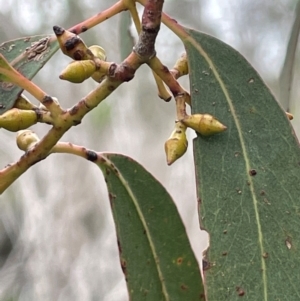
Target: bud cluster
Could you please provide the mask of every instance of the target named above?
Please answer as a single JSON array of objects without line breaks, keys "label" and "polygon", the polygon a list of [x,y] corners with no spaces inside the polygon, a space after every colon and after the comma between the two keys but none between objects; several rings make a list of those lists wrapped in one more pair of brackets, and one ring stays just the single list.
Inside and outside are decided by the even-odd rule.
[{"label": "bud cluster", "polygon": [[54,26],[53,29],[56,35],[61,49],[64,54],[70,57],[74,60],[62,71],[60,75],[60,79],[67,80],[73,83],[81,83],[87,79],[91,77],[98,82],[102,81],[106,74],[106,70],[101,70],[101,62],[106,61],[106,55],[105,51],[101,46],[95,45],[88,47],[86,45],[81,38],[73,33],[66,30],[58,26]]},{"label": "bud cluster", "polygon": [[186,128],[188,127],[194,129],[198,133],[203,136],[210,136],[224,131],[228,128],[217,120],[214,116],[207,114],[195,114],[193,115],[186,115],[182,120],[175,122],[175,128],[168,140],[165,143],[165,151],[167,160],[167,164],[170,165],[180,158],[185,153],[187,149],[188,143],[186,136]]}]

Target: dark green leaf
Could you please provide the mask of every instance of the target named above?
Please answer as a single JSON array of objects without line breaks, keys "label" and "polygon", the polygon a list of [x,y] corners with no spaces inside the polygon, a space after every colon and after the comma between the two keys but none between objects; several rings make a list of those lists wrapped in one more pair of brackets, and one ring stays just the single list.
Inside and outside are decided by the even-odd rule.
[{"label": "dark green leaf", "polygon": [[198,137],[194,143],[198,194],[201,200],[200,210],[202,227],[210,233],[210,247],[206,253],[207,268],[204,274],[208,301],[243,300],[285,301],[300,300],[300,177],[300,152],[298,142],[288,119],[258,74],[240,54],[229,46],[210,36],[191,30],[186,30],[190,36],[184,40],[189,60],[193,114],[203,112],[212,114],[229,128],[226,132],[208,138]]},{"label": "dark green leaf", "polygon": [[151,300],[156,301],[162,301],[203,300],[203,289],[199,267],[192,250],[183,225],[175,205],[170,196],[160,183],[140,165],[131,159],[121,155],[104,154],[104,159],[101,165],[109,191],[109,195],[117,232],[119,245],[121,265],[127,281],[128,290],[131,301]]},{"label": "dark green leaf", "polygon": [[[49,35],[39,35],[37,36],[27,37],[2,43],[0,46],[0,52],[12,66],[29,79],[32,79],[35,75],[45,64],[59,48],[56,39]],[[0,81],[0,115],[11,108],[12,108],[16,100],[23,90],[20,87]]]}]

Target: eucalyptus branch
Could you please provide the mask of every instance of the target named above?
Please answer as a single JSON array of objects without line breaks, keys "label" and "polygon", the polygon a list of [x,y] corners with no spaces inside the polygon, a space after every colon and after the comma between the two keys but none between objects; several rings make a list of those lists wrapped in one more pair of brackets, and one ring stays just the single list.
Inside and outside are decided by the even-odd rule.
[{"label": "eucalyptus branch", "polygon": [[107,9],[78,24],[70,28],[69,31],[74,32],[72,33],[79,34],[85,32],[89,29],[90,29],[108,19],[125,10],[127,10],[126,5],[125,5],[123,0],[121,0],[116,3]]},{"label": "eucalyptus branch", "polygon": [[148,0],[145,6],[142,18],[142,28],[139,34],[139,39],[137,43],[134,48],[134,50],[141,58],[145,62],[150,59],[156,55],[155,48],[155,42],[158,32],[160,28],[163,3],[163,0]]},{"label": "eucalyptus branch", "polygon": [[86,148],[82,146],[76,145],[71,143],[63,142],[58,142],[53,148],[51,151],[51,154],[58,153],[70,154],[81,157],[82,158],[92,162],[99,166],[101,165],[99,164],[104,164],[110,168],[112,163],[104,156],[103,156],[101,152],[97,152]]},{"label": "eucalyptus branch", "polygon": [[124,0],[122,1],[126,7],[129,11],[131,15],[132,19],[138,34],[140,33],[141,29],[141,24],[136,7],[136,1],[134,0]]},{"label": "eucalyptus branch", "polygon": [[177,119],[177,120],[181,120],[185,118],[187,116],[186,109],[186,105],[185,107],[187,95],[188,94],[184,93],[182,94],[177,94],[175,98],[176,103]]},{"label": "eucalyptus branch", "polygon": [[[123,0],[124,3],[130,12],[131,16],[138,34],[140,33],[141,29],[141,25],[139,17],[137,11],[136,7],[135,0]],[[157,86],[158,92],[158,96],[162,99],[166,101],[170,101],[172,97],[172,96],[166,88],[163,83],[162,79],[152,70],[153,75]]]},{"label": "eucalyptus branch", "polygon": [[148,64],[155,72],[155,73],[159,75],[169,88],[173,94],[175,98],[176,103],[177,115],[177,119],[180,120],[184,118],[187,114],[186,113],[185,103],[189,104],[190,105],[191,104],[191,100],[190,95],[178,82],[174,77],[167,67],[163,65],[157,57],[155,57],[150,60],[149,60]]},{"label": "eucalyptus branch", "polygon": [[82,146],[79,146],[71,143],[65,142],[59,142],[52,148],[51,153],[51,154],[58,153],[72,154],[86,159],[92,161],[96,160],[95,159],[95,156],[91,155],[91,153],[96,153],[93,151],[91,151]]},{"label": "eucalyptus branch", "polygon": [[[159,59],[155,56],[150,60],[147,63],[155,73],[159,75],[169,88],[174,96],[175,98],[177,94],[183,94],[181,93],[189,94],[179,83],[174,77],[167,67],[163,65]],[[186,101],[189,105],[190,103],[190,98],[188,97],[187,96]]]},{"label": "eucalyptus branch", "polygon": [[[185,30],[177,21],[166,14],[164,13],[162,13],[161,22],[164,24],[175,34],[182,40],[185,40],[190,38],[190,37],[186,32]],[[147,1],[148,0],[137,0],[135,1],[145,6]]]},{"label": "eucalyptus branch", "polygon": [[45,92],[31,81],[24,76],[10,65],[4,57],[3,55],[0,55],[1,66],[0,67],[0,74],[3,80],[17,85],[31,94],[53,114],[53,116],[56,116],[62,112],[62,110],[57,101],[56,101],[45,93]]},{"label": "eucalyptus branch", "polygon": [[[10,185],[32,165],[46,158],[52,149],[63,135],[67,131],[73,126],[79,124],[84,116],[110,94],[120,85],[124,82],[130,81],[133,78],[136,71],[142,64],[148,62],[155,54],[155,43],[156,37],[159,31],[161,19],[161,14],[163,6],[163,0],[148,0],[145,6],[142,21],[142,29],[140,33],[138,41],[134,48],[134,51],[119,65],[112,63],[109,69],[109,75],[102,81],[98,87],[91,92],[74,106],[67,110],[55,115],[55,124],[45,136],[41,140],[37,142],[29,149],[25,153],[18,161],[6,167],[0,171],[0,193],[3,193],[6,188]],[[43,96],[43,103],[47,108],[51,108],[55,102],[50,96]]]}]

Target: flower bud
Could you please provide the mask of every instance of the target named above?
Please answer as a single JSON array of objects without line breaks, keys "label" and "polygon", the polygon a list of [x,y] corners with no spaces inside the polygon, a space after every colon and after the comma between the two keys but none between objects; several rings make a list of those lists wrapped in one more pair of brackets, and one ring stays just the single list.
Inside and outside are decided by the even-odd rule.
[{"label": "flower bud", "polygon": [[224,131],[228,128],[220,122],[214,117],[212,115],[206,114],[195,114],[193,115],[189,115],[185,117],[181,120],[183,124],[193,129],[199,133],[204,136],[210,136]]},{"label": "flower bud", "polygon": [[187,75],[189,71],[188,69],[187,54],[185,53],[184,52],[178,60],[177,60],[173,69],[175,69],[178,73],[177,77],[180,77],[184,75]]},{"label": "flower bud", "polygon": [[[107,59],[105,50],[101,47],[97,45],[92,45],[94,46],[90,46],[89,48],[95,57],[96,57],[103,61],[107,61],[105,60]],[[102,70],[96,70],[91,77],[96,81],[96,82],[101,83],[104,78],[106,74],[106,72]]]},{"label": "flower bud", "polygon": [[187,149],[188,143],[185,132],[186,131],[186,127],[180,122],[176,122],[174,130],[169,138],[165,143],[165,150],[167,162],[168,165],[170,165],[176,161],[178,159],[185,153]]},{"label": "flower bud", "polygon": [[59,77],[60,79],[67,80],[73,83],[81,83],[88,78],[92,76],[96,69],[96,66],[93,60],[84,60],[82,61],[74,61],[69,64],[62,72]]},{"label": "flower bud", "polygon": [[107,59],[105,50],[101,46],[95,45],[90,46],[89,48],[95,57],[96,57],[104,61],[106,61],[106,59]]},{"label": "flower bud", "polygon": [[12,108],[14,109],[9,110],[0,116],[0,127],[10,131],[15,132],[20,130],[25,129],[37,123],[37,115],[35,111],[31,110],[21,110],[16,108]]},{"label": "flower bud", "polygon": [[17,99],[14,105],[14,109],[15,108],[23,110],[32,110],[37,108],[37,106],[36,106],[29,101],[25,95],[21,94]]},{"label": "flower bud", "polygon": [[70,57],[75,60],[84,60],[93,59],[94,55],[91,52],[87,47],[81,38],[77,35],[58,26],[54,26],[53,29],[56,36],[61,49],[64,54]]},{"label": "flower bud", "polygon": [[17,133],[17,139],[16,137],[17,145],[21,150],[26,151],[33,147],[40,139],[38,137],[33,131],[29,130],[22,130]]}]

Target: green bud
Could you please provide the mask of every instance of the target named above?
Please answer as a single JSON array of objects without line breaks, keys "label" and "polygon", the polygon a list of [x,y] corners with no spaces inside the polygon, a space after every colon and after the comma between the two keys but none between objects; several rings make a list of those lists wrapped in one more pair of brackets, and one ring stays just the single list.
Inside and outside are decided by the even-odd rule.
[{"label": "green bud", "polygon": [[224,131],[228,128],[227,127],[217,120],[214,116],[207,114],[196,114],[192,115],[189,115],[185,117],[180,121],[188,127],[189,127],[193,129],[197,132],[204,136],[210,136]]},{"label": "green bud", "polygon": [[25,129],[37,123],[37,115],[35,111],[31,110],[22,110],[15,108],[13,108],[4,113],[4,114],[0,115],[0,127],[1,127],[9,131],[15,132],[20,130]]},{"label": "green bud", "polygon": [[96,69],[96,66],[93,60],[84,60],[82,61],[74,61],[69,64],[62,72],[59,77],[60,79],[67,80],[73,83],[81,83],[85,80],[92,76]]},{"label": "green bud", "polygon": [[[107,61],[105,60],[107,59],[105,50],[100,46],[96,45],[93,45],[89,47],[89,48],[95,57],[96,57],[103,61]],[[101,83],[105,76],[106,76],[106,72],[104,71],[99,70],[95,71],[91,77],[96,81],[96,82]]]},{"label": "green bud", "polygon": [[15,108],[23,110],[32,110],[37,108],[38,107],[31,103],[25,95],[21,94],[17,99],[14,105]]},{"label": "green bud", "polygon": [[180,122],[176,122],[174,130],[169,138],[165,143],[165,150],[167,162],[168,165],[170,165],[176,161],[178,159],[185,153],[187,149],[188,143],[185,132],[186,131],[186,127]]},{"label": "green bud", "polygon": [[18,148],[24,151],[28,151],[31,148],[40,140],[36,134],[33,131],[29,130],[22,130],[17,133],[17,139],[16,137],[17,143]]}]

